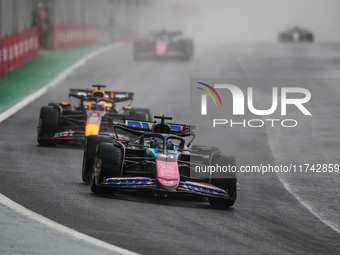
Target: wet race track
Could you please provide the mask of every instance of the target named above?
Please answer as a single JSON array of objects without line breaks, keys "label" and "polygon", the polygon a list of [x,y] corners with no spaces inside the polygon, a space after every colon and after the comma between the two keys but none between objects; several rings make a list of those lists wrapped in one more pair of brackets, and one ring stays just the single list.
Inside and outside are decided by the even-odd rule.
[{"label": "wet race track", "polygon": [[[50,102],[67,101],[68,88],[87,88],[96,83],[107,84],[109,89],[135,92],[134,106],[149,107],[153,113],[173,116],[175,122],[184,123],[190,118],[190,77],[214,78],[233,77],[246,78],[251,85],[253,79],[264,77],[297,78],[311,78],[314,82],[308,87],[315,99],[310,107],[315,122],[304,123],[296,132],[288,131],[280,132],[275,129],[227,130],[225,138],[211,134],[209,144],[220,147],[223,152],[235,155],[239,164],[287,162],[292,158],[294,163],[320,159],[324,162],[339,162],[338,148],[340,144],[339,131],[340,87],[335,85],[336,78],[340,76],[340,47],[333,45],[299,45],[295,44],[239,45],[215,44],[217,45],[197,45],[196,54],[191,62],[164,61],[133,62],[131,46],[125,46],[102,54],[77,70],[62,83],[0,125],[1,164],[0,169],[0,192],[6,196],[31,210],[73,229],[121,247],[144,254],[288,254],[340,254],[339,218],[340,174],[327,174],[319,180],[308,177],[296,179],[274,174],[261,178],[240,178],[241,191],[234,207],[226,210],[212,209],[206,200],[173,199],[163,198],[133,192],[121,193],[111,197],[102,197],[92,194],[89,187],[81,182],[82,149],[67,146],[39,147],[36,141],[36,129],[40,107]],[[274,85],[264,83],[256,90],[261,91]],[[313,78],[322,78],[319,83]],[[257,103],[262,104],[260,95]]]}]

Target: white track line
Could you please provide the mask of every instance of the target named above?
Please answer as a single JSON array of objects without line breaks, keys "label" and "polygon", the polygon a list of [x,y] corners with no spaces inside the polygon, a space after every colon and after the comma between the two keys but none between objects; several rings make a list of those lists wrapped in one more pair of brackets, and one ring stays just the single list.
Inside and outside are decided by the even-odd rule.
[{"label": "white track line", "polygon": [[[18,204],[6,197],[0,193],[0,203],[14,210],[20,214],[43,224],[55,230],[59,231],[86,242],[106,249],[120,254],[132,255],[137,254],[133,252],[110,244],[73,230],[31,211],[24,207]],[[58,75],[46,85],[35,92],[26,97],[22,100],[0,114],[0,123],[14,114],[47,92],[48,89],[53,87],[57,85],[76,70],[78,68],[84,65],[88,60],[92,59],[102,53],[115,48],[123,46],[120,44],[113,44],[100,49],[94,52],[89,54],[75,63]]]},{"label": "white track line", "polygon": [[115,48],[120,47],[123,45],[122,44],[115,44],[109,45],[94,52],[89,54],[75,63],[65,70],[58,75],[52,80],[47,84],[35,92],[31,94],[9,108],[4,111],[0,113],[0,123],[7,119],[26,106],[47,92],[48,89],[56,86],[57,85],[76,70],[77,69],[85,64],[88,60],[92,59],[102,53]]},{"label": "white track line", "polygon": [[[340,231],[339,226],[329,221],[324,219],[320,216],[314,211],[312,206],[305,200],[304,200],[297,195],[292,189],[288,182],[284,181],[283,178],[281,178],[279,174],[277,174],[278,178],[286,190],[303,206],[322,222],[336,232],[340,234]],[[247,74],[247,73],[246,69],[243,64],[239,59],[235,58],[236,61],[239,65],[243,72],[246,76],[250,85],[251,84],[251,79]],[[268,139],[269,148],[271,152],[275,159],[279,158],[275,155],[273,148],[274,147],[270,140]],[[267,137],[269,137],[269,133],[266,129]]]},{"label": "white track line", "polygon": [[70,236],[100,247],[119,254],[128,255],[136,255],[137,253],[121,248],[99,240],[64,226],[51,220],[31,211],[24,207],[18,204],[6,197],[0,194],[0,203],[15,211],[24,216],[31,219],[43,224],[53,229],[66,234]]},{"label": "white track line", "polygon": [[314,211],[312,206],[305,200],[299,197],[292,189],[290,185],[290,184],[285,181],[278,175],[280,181],[283,185],[286,190],[297,199],[299,203],[300,203],[309,211],[322,222],[339,234],[340,234],[340,230],[339,226],[335,224],[330,221],[324,219],[320,216]]}]

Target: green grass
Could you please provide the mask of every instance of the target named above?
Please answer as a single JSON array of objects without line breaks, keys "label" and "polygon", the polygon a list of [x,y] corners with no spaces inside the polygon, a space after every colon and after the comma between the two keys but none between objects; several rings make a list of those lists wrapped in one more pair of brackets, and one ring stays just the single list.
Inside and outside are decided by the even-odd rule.
[{"label": "green grass", "polygon": [[18,69],[8,73],[6,77],[1,80],[0,85],[0,112],[8,108],[25,97],[34,92],[45,85],[61,72],[86,55],[104,46],[105,45],[93,45],[95,46],[90,46],[54,51],[42,52],[39,57]]}]

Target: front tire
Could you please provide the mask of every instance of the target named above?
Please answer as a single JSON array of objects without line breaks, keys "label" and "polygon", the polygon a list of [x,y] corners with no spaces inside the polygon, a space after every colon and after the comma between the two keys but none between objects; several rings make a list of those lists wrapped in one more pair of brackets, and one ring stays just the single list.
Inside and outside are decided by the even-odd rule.
[{"label": "front tire", "polygon": [[48,140],[42,139],[43,136],[47,136],[52,135],[58,132],[60,127],[60,112],[56,109],[50,106],[45,106],[41,108],[39,119],[38,129],[37,142],[42,146],[52,146],[56,144],[56,140]]},{"label": "front tire", "polygon": [[[115,190],[114,188],[104,188],[96,185],[96,181],[95,178],[98,178],[98,182],[101,182],[105,178],[121,176],[122,158],[123,154],[122,149],[120,145],[116,143],[100,143],[98,146],[92,171],[91,188],[92,192],[99,194],[114,194]],[[99,176],[95,176],[95,168],[100,168]]]},{"label": "front tire", "polygon": [[86,138],[83,157],[82,174],[82,181],[85,183],[90,183],[91,179],[91,173],[94,162],[94,159],[97,146],[102,142],[109,142],[113,143],[114,139],[108,136],[92,135],[91,135],[87,137]]},{"label": "front tire", "polygon": [[[222,189],[227,190],[228,195],[232,198],[231,200],[227,199],[212,197],[209,198],[209,202],[212,206],[224,208],[228,207],[233,206],[236,200],[237,196],[237,180],[236,173],[218,173],[214,172],[211,176],[211,184]],[[235,157],[222,155],[215,155],[212,160],[212,165],[228,166],[236,168],[236,161]],[[223,174],[223,176],[220,175]]]}]

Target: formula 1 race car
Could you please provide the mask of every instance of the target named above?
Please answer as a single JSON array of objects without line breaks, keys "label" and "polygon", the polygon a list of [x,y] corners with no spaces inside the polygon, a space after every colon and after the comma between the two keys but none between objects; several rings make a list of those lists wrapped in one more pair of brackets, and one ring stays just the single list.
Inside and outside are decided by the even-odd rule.
[{"label": "formula 1 race car", "polygon": [[[114,124],[115,137],[88,135],[84,151],[82,174],[82,180],[86,183],[90,183],[92,192],[107,195],[113,194],[118,189],[143,189],[151,190],[159,194],[170,194],[179,193],[207,197],[211,205],[221,207],[226,207],[234,205],[237,195],[236,161],[234,157],[221,155],[220,150],[215,147],[194,145],[189,148],[195,137],[194,127],[180,124],[166,124],[164,120],[171,120],[172,117],[154,116],[155,119],[161,119],[161,123],[126,120]],[[214,171],[219,167],[231,170],[222,172]],[[206,169],[201,171],[196,169]]]},{"label": "formula 1 race car", "polygon": [[279,41],[282,42],[312,42],[314,41],[314,37],[313,33],[306,29],[301,28],[297,26],[280,33],[279,36]]},{"label": "formula 1 race car", "polygon": [[[56,143],[67,142],[85,142],[85,136],[103,134],[109,135],[113,135],[112,127],[114,120],[127,118],[137,120],[150,121],[152,117],[149,109],[145,108],[134,108],[130,106],[132,102],[134,93],[128,92],[103,91],[101,88],[107,87],[104,85],[92,85],[96,88],[95,90],[71,89],[69,93],[70,102],[72,102],[72,98],[79,101],[77,106],[74,106],[69,103],[51,103],[41,108],[39,120],[37,140],[40,145],[47,146],[55,145]],[[123,107],[122,111],[118,112],[115,104],[126,101],[131,101],[128,106]]]},{"label": "formula 1 race car", "polygon": [[159,32],[152,33],[150,39],[138,40],[134,42],[134,60],[151,59],[171,59],[190,60],[193,55],[193,43],[191,39],[187,39],[179,37],[183,33],[178,31],[170,32],[163,30]]}]

